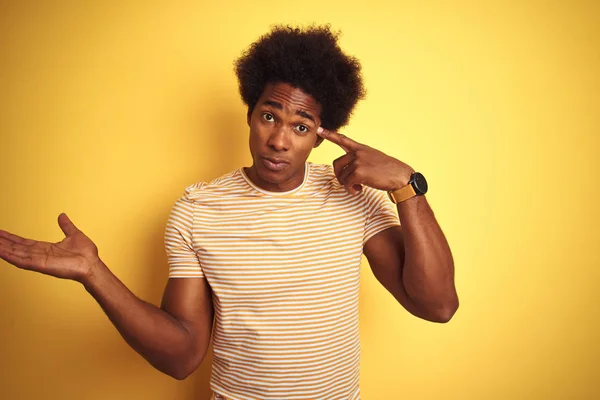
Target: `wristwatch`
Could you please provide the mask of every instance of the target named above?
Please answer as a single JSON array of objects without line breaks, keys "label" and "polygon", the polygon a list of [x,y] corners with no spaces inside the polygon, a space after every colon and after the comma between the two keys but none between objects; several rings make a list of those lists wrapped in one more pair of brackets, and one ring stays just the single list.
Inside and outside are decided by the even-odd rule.
[{"label": "wristwatch", "polygon": [[401,188],[394,191],[389,191],[388,195],[391,201],[396,204],[418,195],[423,195],[427,192],[428,188],[427,182],[425,178],[421,173],[417,172],[413,172],[407,185]]}]

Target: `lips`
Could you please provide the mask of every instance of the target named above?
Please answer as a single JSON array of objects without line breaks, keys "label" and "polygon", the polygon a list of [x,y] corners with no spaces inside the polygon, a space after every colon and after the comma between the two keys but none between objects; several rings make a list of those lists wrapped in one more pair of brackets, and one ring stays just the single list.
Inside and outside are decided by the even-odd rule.
[{"label": "lips", "polygon": [[267,169],[274,171],[280,171],[284,169],[289,163],[289,162],[283,159],[274,158],[270,157],[263,157],[262,159],[263,163]]}]

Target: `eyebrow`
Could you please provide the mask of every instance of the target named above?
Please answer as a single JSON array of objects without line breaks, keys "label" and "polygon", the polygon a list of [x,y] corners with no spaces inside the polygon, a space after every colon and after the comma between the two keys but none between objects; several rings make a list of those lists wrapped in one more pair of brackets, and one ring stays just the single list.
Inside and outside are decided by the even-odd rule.
[{"label": "eyebrow", "polygon": [[[305,111],[301,110],[296,110],[295,114],[303,117],[310,120],[314,123],[316,123],[316,122],[313,116]],[[271,100],[267,100],[262,104],[265,105],[269,105],[277,109],[282,110],[283,110],[283,106],[281,103]]]}]

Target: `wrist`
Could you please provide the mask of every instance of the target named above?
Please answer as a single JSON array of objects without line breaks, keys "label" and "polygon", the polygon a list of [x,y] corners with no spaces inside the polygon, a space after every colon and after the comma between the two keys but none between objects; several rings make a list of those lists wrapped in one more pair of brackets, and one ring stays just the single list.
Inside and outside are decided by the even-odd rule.
[{"label": "wrist", "polygon": [[408,185],[412,176],[412,175],[415,171],[412,169],[408,170],[408,171],[401,174],[396,175],[392,183],[392,189],[388,191],[392,192],[400,189]]},{"label": "wrist", "polygon": [[97,259],[92,260],[89,268],[86,274],[83,275],[79,281],[88,291],[93,290],[103,278],[103,275],[108,271],[108,267],[104,264],[100,258],[95,258]]},{"label": "wrist", "polygon": [[417,220],[421,221],[425,218],[433,216],[433,212],[425,195],[415,196],[400,203],[396,204],[399,220],[401,224],[407,226]]}]

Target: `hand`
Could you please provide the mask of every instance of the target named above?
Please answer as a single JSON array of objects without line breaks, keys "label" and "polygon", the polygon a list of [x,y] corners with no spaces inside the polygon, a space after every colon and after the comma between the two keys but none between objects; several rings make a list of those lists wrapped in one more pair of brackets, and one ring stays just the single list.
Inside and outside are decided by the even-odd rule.
[{"label": "hand", "polygon": [[5,231],[0,230],[0,258],[22,269],[30,270],[65,279],[72,279],[83,283],[91,274],[93,267],[99,263],[98,250],[95,244],[72,223],[65,213],[61,213],[58,218],[59,225],[66,237],[61,242],[55,243],[42,242],[23,238]]},{"label": "hand", "polygon": [[317,131],[318,135],[338,145],[345,150],[346,154],[333,161],[334,172],[339,181],[345,188],[348,193],[353,194],[361,191],[363,184],[376,189],[388,191],[392,191],[407,185],[414,170],[405,163],[387,155],[380,151],[359,143],[341,134],[324,129],[320,127]]}]

